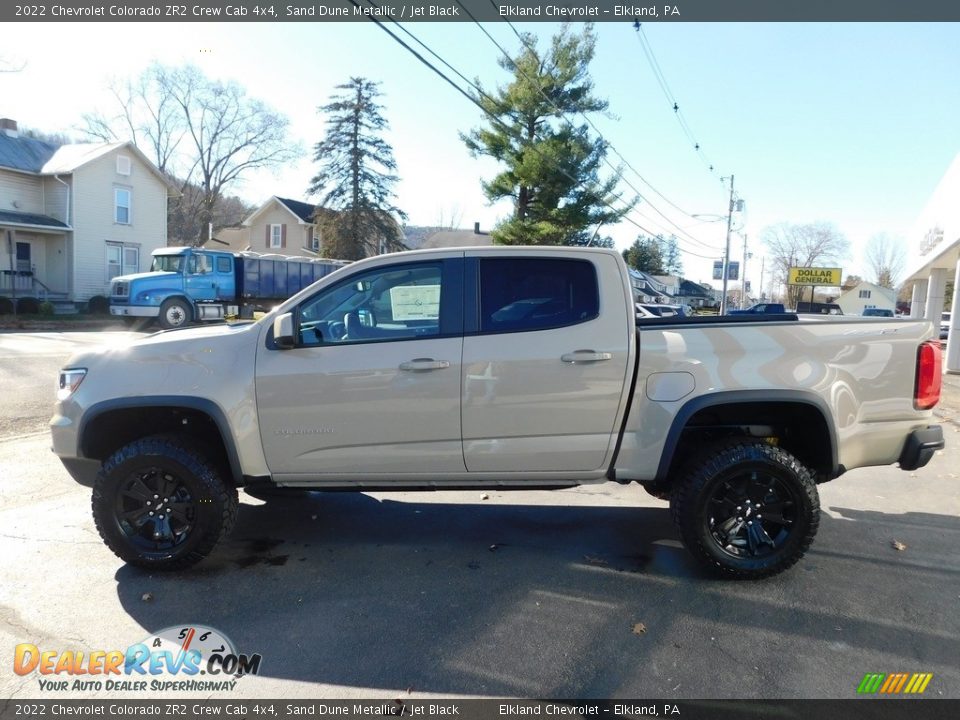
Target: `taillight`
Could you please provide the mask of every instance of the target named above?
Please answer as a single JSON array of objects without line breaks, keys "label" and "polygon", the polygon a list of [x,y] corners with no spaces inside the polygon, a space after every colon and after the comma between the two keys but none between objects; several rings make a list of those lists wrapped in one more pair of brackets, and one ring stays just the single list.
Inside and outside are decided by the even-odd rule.
[{"label": "taillight", "polygon": [[921,344],[918,349],[916,377],[914,397],[914,408],[921,410],[931,409],[939,402],[942,384],[942,351],[939,341],[931,340]]}]

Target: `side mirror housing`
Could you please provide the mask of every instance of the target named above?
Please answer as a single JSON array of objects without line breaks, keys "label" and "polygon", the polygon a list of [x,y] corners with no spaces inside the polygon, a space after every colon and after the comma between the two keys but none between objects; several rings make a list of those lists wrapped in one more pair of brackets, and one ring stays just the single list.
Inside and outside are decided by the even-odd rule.
[{"label": "side mirror housing", "polygon": [[275,318],[273,324],[273,339],[277,348],[282,349],[290,349],[296,346],[296,341],[293,326],[293,317],[292,313],[284,313]]}]

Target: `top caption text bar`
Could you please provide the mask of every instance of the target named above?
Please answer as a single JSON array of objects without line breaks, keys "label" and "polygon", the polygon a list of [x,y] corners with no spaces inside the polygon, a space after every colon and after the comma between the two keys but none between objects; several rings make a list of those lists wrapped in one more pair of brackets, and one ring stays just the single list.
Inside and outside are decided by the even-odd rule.
[{"label": "top caption text bar", "polygon": [[960,3],[950,0],[706,0],[675,0],[671,3],[617,3],[610,0],[517,0],[510,2],[490,0],[323,0],[296,3],[243,0],[206,0],[177,4],[132,0],[126,2],[62,0],[64,2],[4,3],[0,9],[0,21],[9,22],[386,22],[559,22],[563,21],[588,22],[877,22],[960,21]]}]

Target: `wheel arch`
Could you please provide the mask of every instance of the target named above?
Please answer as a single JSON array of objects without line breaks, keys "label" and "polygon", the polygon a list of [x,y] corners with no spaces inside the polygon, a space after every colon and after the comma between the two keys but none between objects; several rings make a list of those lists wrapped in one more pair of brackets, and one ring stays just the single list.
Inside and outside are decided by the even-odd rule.
[{"label": "wheel arch", "polygon": [[140,438],[165,433],[177,433],[211,450],[211,459],[217,462],[235,486],[242,484],[242,472],[237,448],[224,411],[210,399],[188,396],[145,396],[102,401],[90,407],[81,420],[78,432],[78,457],[103,461],[121,447]]},{"label": "wheel arch", "polygon": [[738,390],[711,393],[696,397],[685,403],[675,416],[668,431],[656,476],[656,482],[667,483],[688,453],[683,452],[684,444],[701,431],[747,425],[770,425],[778,428],[784,436],[779,438],[779,443],[808,467],[820,481],[833,479],[845,471],[838,461],[838,444],[835,424],[827,403],[815,393],[801,390]]}]

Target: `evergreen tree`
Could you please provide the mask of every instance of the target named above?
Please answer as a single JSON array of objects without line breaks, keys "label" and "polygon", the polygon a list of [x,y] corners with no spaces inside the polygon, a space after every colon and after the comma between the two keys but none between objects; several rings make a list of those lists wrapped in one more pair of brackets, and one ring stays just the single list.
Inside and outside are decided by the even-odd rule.
[{"label": "evergreen tree", "polygon": [[314,160],[319,164],[319,170],[312,179],[308,191],[312,195],[322,195],[316,218],[323,240],[323,254],[328,257],[353,260],[386,251],[403,249],[400,225],[394,216],[406,219],[407,215],[393,204],[396,164],[391,146],[380,136],[389,126],[376,99],[381,96],[377,82],[353,76],[348,83],[336,86],[342,93],[333,95],[330,103],[318,109],[327,114],[326,137],[315,146]]},{"label": "evergreen tree", "polygon": [[665,271],[660,239],[639,235],[629,249],[623,251],[624,260],[630,268],[653,275],[660,275],[667,274]]},{"label": "evergreen tree", "polygon": [[511,83],[492,92],[479,92],[473,97],[493,119],[485,126],[460,135],[472,154],[490,156],[505,166],[504,170],[481,186],[491,203],[509,197],[515,206],[511,218],[501,221],[492,233],[495,243],[518,245],[542,244],[555,245],[585,244],[589,238],[588,227],[616,223],[632,208],[632,202],[615,211],[606,204],[615,201],[616,177],[602,181],[598,172],[607,152],[603,139],[591,137],[586,124],[576,125],[572,119],[581,113],[603,112],[608,104],[594,96],[588,66],[594,54],[596,38],[589,23],[580,34],[572,33],[568,24],[554,37],[548,50],[541,56],[534,35],[524,34],[522,52],[514,61],[503,59],[500,66],[514,74]]},{"label": "evergreen tree", "polygon": [[663,260],[662,264],[666,274],[672,275],[681,276],[683,272],[683,267],[681,254],[676,235],[672,235],[667,238],[658,235],[658,240]]}]

